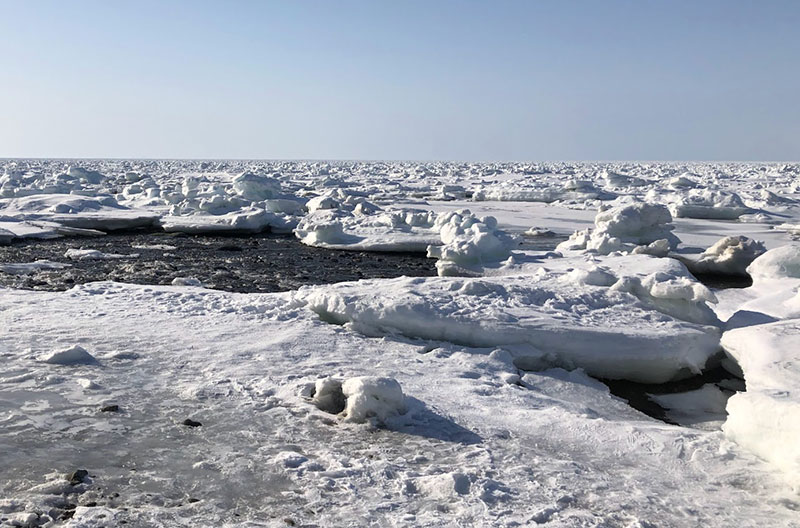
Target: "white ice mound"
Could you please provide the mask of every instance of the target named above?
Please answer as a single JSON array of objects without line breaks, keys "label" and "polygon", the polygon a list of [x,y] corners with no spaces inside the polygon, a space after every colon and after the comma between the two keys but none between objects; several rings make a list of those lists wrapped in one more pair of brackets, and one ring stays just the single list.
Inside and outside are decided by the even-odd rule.
[{"label": "white ice mound", "polygon": [[78,345],[76,345],[67,349],[53,352],[42,357],[41,360],[47,363],[59,365],[93,365],[99,363],[94,356],[93,356],[82,347]]},{"label": "white ice mound", "polygon": [[176,277],[170,282],[174,286],[199,287],[203,287],[202,283],[199,279],[192,277]]},{"label": "white ice mound", "polygon": [[570,251],[583,250],[605,255],[615,252],[632,252],[664,256],[680,242],[672,232],[672,217],[667,207],[659,204],[637,203],[612,208],[599,212],[595,218],[595,228],[577,231],[567,241],[560,243],[557,249],[561,251]]},{"label": "white ice mound", "polygon": [[[342,199],[340,195],[337,208],[330,209],[319,208],[310,201],[312,212],[305,217],[293,231],[303,244],[319,247],[363,251],[395,251],[418,252],[429,251],[429,256],[437,256],[439,252],[429,250],[431,246],[449,245],[449,255],[465,265],[478,266],[483,260],[501,259],[508,256],[508,251],[502,244],[509,244],[512,239],[496,229],[496,222],[492,217],[478,218],[467,209],[441,213],[406,209],[383,211],[362,198],[347,196]],[[472,229],[475,224],[482,224]]]},{"label": "white ice mound", "polygon": [[763,243],[744,236],[729,236],[721,239],[702,253],[697,260],[688,259],[684,261],[693,273],[708,273],[743,276],[747,276],[747,267],[758,257],[767,251]]},{"label": "white ice mound", "polygon": [[[699,372],[711,356],[718,352],[720,331],[715,327],[678,319],[693,303],[686,298],[697,298],[698,293],[682,284],[660,286],[656,276],[640,286],[646,293],[638,292],[647,302],[641,300],[637,295],[611,288],[564,281],[561,275],[544,273],[536,276],[511,276],[486,279],[412,278],[337,284],[323,287],[302,288],[294,295],[327,321],[341,324],[368,336],[402,335],[408,337],[450,342],[465,346],[510,348],[526,357],[527,362],[567,368],[583,367],[590,374],[602,377],[655,383],[668,381],[689,371]],[[657,311],[666,307],[674,309],[676,317]],[[627,257],[654,260],[647,257]]]},{"label": "white ice mound", "polygon": [[14,263],[0,264],[0,272],[17,275],[22,275],[29,274],[41,271],[56,270],[64,269],[71,266],[68,264],[44,260],[38,260],[30,263]]},{"label": "white ice mound", "polygon": [[64,256],[69,259],[78,261],[95,260],[109,260],[118,259],[137,258],[140,254],[127,254],[105,253],[98,250],[90,249],[84,249],[70,248],[65,252]]},{"label": "white ice mound", "polygon": [[484,264],[498,262],[509,257],[511,249],[519,245],[519,240],[498,229],[496,219],[490,216],[478,218],[466,210],[439,216],[436,221],[440,226],[441,245],[430,245],[427,250],[428,257],[439,259],[436,265],[439,276],[456,276],[480,273]]},{"label": "white ice mound", "polygon": [[362,376],[348,379],[342,385],[342,392],[346,400],[344,415],[345,420],[358,423],[365,422],[371,418],[382,422],[392,416],[406,413],[405,400],[400,384],[394,379],[385,377]]},{"label": "white ice mound", "polygon": [[564,181],[564,175],[552,174],[542,174],[535,178],[526,178],[522,175],[516,175],[516,178],[497,183],[479,185],[473,191],[473,201],[514,201],[551,203],[559,201],[564,202],[584,202],[588,200],[604,200],[616,198],[615,194],[604,191],[596,186],[591,181],[573,178]]},{"label": "white ice mound", "polygon": [[641,278],[634,276],[623,277],[611,286],[611,290],[631,293],[641,300],[646,306],[680,319],[699,324],[720,326],[720,322],[714,312],[706,303],[717,303],[717,298],[707,287],[688,276],[667,271],[658,271]]},{"label": "white ice mound", "polygon": [[436,213],[406,210],[388,211],[381,211],[368,202],[362,201],[357,203],[350,209],[318,209],[306,216],[299,224],[294,232],[301,242],[307,245],[326,248],[365,251],[396,251],[423,252],[431,244],[440,244],[439,227],[436,222],[437,217]]},{"label": "white ice mound", "polygon": [[182,184],[169,190],[163,188],[160,194],[162,201],[171,204],[168,214],[161,219],[161,224],[165,231],[172,232],[201,233],[212,232],[255,233],[267,230],[278,232],[290,232],[297,224],[298,216],[305,213],[302,203],[290,195],[282,193],[280,182],[274,178],[251,172],[242,172],[229,182],[211,181],[192,175],[185,177]]},{"label": "white ice mound", "polygon": [[68,194],[37,194],[29,196],[10,199],[0,199],[0,217],[6,216],[21,221],[25,220],[32,221],[42,220],[55,222],[61,225],[78,228],[108,230],[130,229],[154,226],[160,214],[149,211],[121,206],[112,196],[96,196],[92,197]]},{"label": "white ice mound", "polygon": [[321,379],[316,382],[312,401],[319,408],[324,411],[336,414],[340,414],[345,421],[357,423],[364,423],[368,421],[383,423],[389,418],[406,412],[405,397],[399,384],[395,379],[386,377],[362,376],[348,379],[343,382],[332,378]]},{"label": "white ice mound", "polygon": [[257,233],[267,230],[271,230],[275,232],[291,232],[297,221],[290,215],[272,212],[263,207],[247,206],[234,211],[218,214],[203,212],[193,212],[189,214],[169,215],[161,219],[162,228],[167,232],[179,232],[195,234],[200,233]]},{"label": "white ice mound", "polygon": [[272,199],[278,197],[281,191],[280,183],[276,179],[269,177],[249,172],[244,172],[233,178],[233,189],[243,199],[254,202]]},{"label": "white ice mound", "polygon": [[744,374],[747,390],[731,397],[727,406],[728,418],[723,427],[725,434],[734,441],[774,464],[782,470],[792,486],[800,490],[800,320],[792,319],[773,323],[740,328],[725,332],[722,338],[722,346],[738,363]]},{"label": "white ice mound", "polygon": [[615,188],[638,187],[648,184],[648,182],[638,177],[621,174],[611,170],[604,170],[601,175],[609,187]]},{"label": "white ice mound", "polygon": [[704,189],[693,189],[682,195],[675,197],[670,205],[670,209],[675,217],[680,218],[714,219],[733,220],[746,213],[753,211],[746,206],[740,196],[733,192],[708,190]]},{"label": "white ice mound", "polygon": [[754,281],[787,278],[800,278],[800,245],[796,244],[792,244],[776,248],[768,251],[757,258],[747,267],[746,271],[752,277]]}]

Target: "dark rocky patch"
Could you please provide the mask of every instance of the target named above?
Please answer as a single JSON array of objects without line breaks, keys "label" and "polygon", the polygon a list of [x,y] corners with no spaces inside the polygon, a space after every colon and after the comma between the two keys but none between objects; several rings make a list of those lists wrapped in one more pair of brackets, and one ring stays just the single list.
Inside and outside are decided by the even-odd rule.
[{"label": "dark rocky patch", "polygon": [[83,469],[78,469],[67,475],[66,479],[70,482],[71,485],[77,485],[83,483],[89,475],[88,471]]},{"label": "dark rocky patch", "polygon": [[[0,286],[35,290],[62,291],[87,282],[109,280],[138,284],[168,285],[175,277],[196,277],[208,288],[244,293],[287,291],[309,284],[322,284],[372,278],[390,278],[402,276],[436,276],[435,260],[426,258],[423,254],[405,253],[383,253],[327,250],[303,245],[292,235],[263,234],[224,236],[220,235],[194,236],[156,232],[110,233],[98,238],[65,238],[53,240],[18,240],[7,246],[0,247],[0,263],[22,263],[43,260],[67,263],[72,266],[62,270],[39,271],[28,275],[14,275],[0,272]],[[69,248],[95,249],[105,253],[128,254],[138,253],[140,257],[127,259],[73,261],[63,256]],[[135,246],[172,245],[177,249],[150,249]]]}]

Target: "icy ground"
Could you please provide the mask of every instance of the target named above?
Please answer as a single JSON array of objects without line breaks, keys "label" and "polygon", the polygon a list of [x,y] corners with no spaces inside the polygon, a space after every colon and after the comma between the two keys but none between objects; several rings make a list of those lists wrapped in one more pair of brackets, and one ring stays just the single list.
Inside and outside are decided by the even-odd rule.
[{"label": "icy ground", "polygon": [[[0,526],[660,526],[800,526],[800,351],[800,248],[794,238],[800,231],[800,165],[720,164],[469,164],[8,160],[0,177],[0,238],[4,284],[25,288],[83,269],[74,287],[64,291],[1,288],[0,298]],[[307,286],[276,293],[240,293],[208,289],[198,277],[169,275],[157,284],[130,284],[143,265],[170,251],[187,260],[208,258],[195,236],[237,237],[239,246],[262,240],[264,231],[291,234],[313,250],[427,252],[439,277],[399,277]],[[668,423],[641,414],[597,379],[624,387],[653,387],[647,402],[663,412]],[[744,281],[746,288],[709,290],[690,271]],[[152,238],[124,249],[110,242],[119,228]],[[28,259],[21,249],[32,244],[59,249]],[[560,242],[553,251],[535,241],[554,235]],[[191,234],[172,245],[162,232]],[[369,255],[344,261],[366,267]],[[233,259],[229,270],[239,273],[246,264]],[[116,280],[80,283],[105,274]],[[283,266],[275,258],[263,272]]]}]

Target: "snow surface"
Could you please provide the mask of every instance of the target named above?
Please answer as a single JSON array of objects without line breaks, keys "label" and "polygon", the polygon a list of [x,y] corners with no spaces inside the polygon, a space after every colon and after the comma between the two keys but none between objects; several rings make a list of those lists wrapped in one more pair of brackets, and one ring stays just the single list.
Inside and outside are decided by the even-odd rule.
[{"label": "snow surface", "polygon": [[[330,249],[426,252],[437,261],[440,277],[358,281],[274,294],[238,294],[209,290],[188,276],[171,286],[139,286],[107,282],[85,284],[60,293],[0,289],[0,525],[135,526],[359,526],[368,521],[379,526],[799,526],[798,343],[800,312],[800,255],[793,226],[800,225],[800,165],[792,164],[261,162],[0,160],[0,243],[64,236],[98,236],[115,229],[147,228],[190,233],[292,231],[304,243]],[[681,379],[719,363],[743,375],[747,391],[733,394],[714,385],[686,393],[651,395],[682,427],[648,418],[611,393],[596,377],[651,383]],[[682,261],[696,271],[750,274],[755,282],[746,289],[713,291],[696,281]],[[556,252],[526,250],[518,235],[534,228],[536,235],[570,237]],[[69,263],[61,263],[2,263],[5,273],[31,273]],[[97,255],[84,243],[72,256]]]}]

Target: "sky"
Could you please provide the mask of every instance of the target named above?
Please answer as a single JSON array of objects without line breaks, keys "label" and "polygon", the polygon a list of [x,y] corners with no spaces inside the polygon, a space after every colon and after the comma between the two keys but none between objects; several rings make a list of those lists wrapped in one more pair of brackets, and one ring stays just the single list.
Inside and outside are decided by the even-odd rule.
[{"label": "sky", "polygon": [[0,157],[472,160],[800,160],[800,1],[498,0],[251,1],[0,0]]}]

